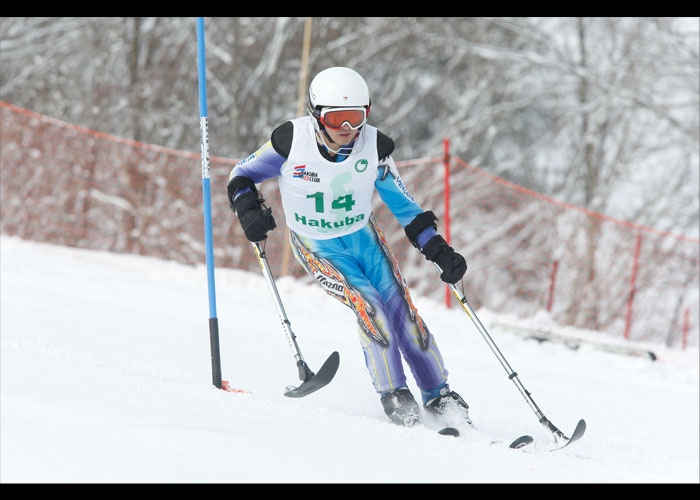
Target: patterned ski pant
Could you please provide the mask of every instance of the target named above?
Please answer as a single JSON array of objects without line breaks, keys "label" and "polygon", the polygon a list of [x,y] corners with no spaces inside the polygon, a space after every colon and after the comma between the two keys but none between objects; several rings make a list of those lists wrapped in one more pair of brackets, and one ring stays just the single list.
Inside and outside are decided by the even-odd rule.
[{"label": "patterned ski pant", "polygon": [[360,342],[364,353],[366,365],[377,393],[386,393],[406,384],[402,355],[410,368],[417,385],[421,391],[428,391],[444,384],[448,375],[440,352],[434,339],[411,301],[408,289],[395,259],[375,221],[371,217],[368,224],[354,233],[327,240],[309,239],[290,231],[290,242],[296,258],[308,272],[326,292],[352,309],[356,316],[359,326]]}]

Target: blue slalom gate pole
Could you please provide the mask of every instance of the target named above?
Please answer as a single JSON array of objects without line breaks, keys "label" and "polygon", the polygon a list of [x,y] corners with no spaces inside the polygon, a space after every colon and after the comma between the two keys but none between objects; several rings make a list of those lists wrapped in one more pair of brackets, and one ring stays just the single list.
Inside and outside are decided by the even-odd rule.
[{"label": "blue slalom gate pole", "polygon": [[200,122],[201,138],[201,153],[203,200],[207,273],[208,283],[209,311],[209,324],[212,370],[212,382],[217,388],[222,389],[222,379],[219,342],[218,321],[216,307],[213,249],[212,230],[211,197],[209,166],[209,154],[207,112],[204,28],[204,17],[198,17],[196,21],[197,42]]}]

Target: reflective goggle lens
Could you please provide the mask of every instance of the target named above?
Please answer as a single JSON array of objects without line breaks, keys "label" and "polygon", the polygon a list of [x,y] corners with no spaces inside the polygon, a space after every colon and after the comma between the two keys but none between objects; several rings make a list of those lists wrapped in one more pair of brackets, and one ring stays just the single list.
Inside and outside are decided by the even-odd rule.
[{"label": "reflective goggle lens", "polygon": [[321,115],[321,122],[326,126],[335,129],[340,129],[346,123],[353,129],[357,129],[365,123],[366,117],[366,112],[364,108],[340,109],[336,109],[330,108],[323,111]]}]

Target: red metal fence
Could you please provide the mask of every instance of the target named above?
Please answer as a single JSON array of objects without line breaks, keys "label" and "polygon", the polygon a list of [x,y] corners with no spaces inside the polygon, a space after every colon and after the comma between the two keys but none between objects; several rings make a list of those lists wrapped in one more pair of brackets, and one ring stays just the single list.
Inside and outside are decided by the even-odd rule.
[{"label": "red metal fence", "polygon": [[[470,263],[464,286],[473,306],[527,317],[545,309],[561,324],[603,331],[613,336],[677,345],[699,345],[699,240],[622,222],[542,195],[482,171],[457,158],[450,158],[446,142],[443,156],[398,162],[404,182],[424,209],[433,210],[440,219],[440,230]],[[28,239],[78,247],[154,256],[191,264],[205,263],[200,153],[189,153],[131,141],[59,121],[0,101],[0,185],[1,233]],[[257,261],[228,205],[225,185],[234,160],[212,156],[211,169],[213,242],[216,268],[231,267],[258,272]],[[408,242],[402,229],[377,197],[374,214],[399,260],[413,293],[444,301],[444,289],[432,266]],[[278,226],[265,243],[270,262],[277,275],[288,258],[285,226],[275,182],[266,182],[260,188],[276,215]],[[292,261],[288,273],[307,281],[302,268]]]}]

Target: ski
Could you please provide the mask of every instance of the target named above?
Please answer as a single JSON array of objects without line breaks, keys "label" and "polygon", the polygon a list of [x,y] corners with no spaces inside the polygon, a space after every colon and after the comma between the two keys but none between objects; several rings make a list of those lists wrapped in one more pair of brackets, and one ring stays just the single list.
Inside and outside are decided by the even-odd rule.
[{"label": "ski", "polygon": [[[565,448],[574,442],[579,440],[584,434],[586,429],[586,424],[585,420],[581,419],[571,435],[571,437],[567,437],[557,429],[554,427],[548,429],[554,433],[555,445],[554,447],[549,447],[548,451],[556,451]],[[509,444],[509,447],[513,449],[519,449],[531,444],[534,442],[534,438],[529,435],[524,435],[519,437]],[[499,444],[505,442],[499,439],[491,442],[491,444]],[[557,445],[561,440],[565,441],[562,445]]]},{"label": "ski", "polygon": [[[511,443],[507,446],[512,449],[520,449],[534,442],[534,438],[529,435],[523,435],[510,442]],[[449,422],[444,422],[443,425],[448,424],[448,426],[438,429],[438,434],[446,436],[460,437],[461,433],[459,429],[450,425]],[[491,439],[489,442],[490,445],[497,445],[506,442],[504,439]],[[483,435],[485,434],[478,430],[473,423],[466,424],[469,429]]]},{"label": "ski", "polygon": [[515,449],[519,449],[524,447],[534,442],[534,438],[528,435],[524,435],[519,437],[509,444],[509,448]]},{"label": "ski", "polygon": [[[534,438],[529,435],[522,435],[511,442],[508,447],[512,449],[519,449],[531,444],[534,442]],[[447,427],[447,428],[440,430],[439,433],[445,435],[453,435],[457,437],[460,435],[458,430],[454,428]],[[500,445],[507,441],[500,439],[494,439],[489,442],[490,445]],[[455,432],[456,434],[451,433]]]},{"label": "ski", "polygon": [[453,427],[446,427],[439,430],[438,434],[446,436],[460,437],[460,433],[459,430]]},{"label": "ski", "polygon": [[[561,437],[565,441],[563,445],[552,448],[548,451],[555,451],[560,450],[579,440],[584,435],[586,428],[586,422],[582,418],[578,423],[572,434],[568,438],[562,434]],[[507,446],[512,449],[520,449],[533,443],[534,443],[534,438],[529,435],[523,435],[510,442],[511,443]],[[460,431],[454,427],[444,427],[437,431],[439,435],[459,437],[461,436]],[[501,439],[494,439],[489,442],[490,445],[496,445],[504,443],[505,441]],[[472,427],[472,430],[479,432],[478,429]]]},{"label": "ski", "polygon": [[[534,442],[534,438],[529,435],[522,435],[517,438],[508,444],[508,448],[515,449],[519,449],[529,445]],[[488,443],[491,445],[500,445],[506,443],[507,441],[503,439],[493,439]]]},{"label": "ski", "polygon": [[[510,443],[508,447],[512,449],[519,449],[524,447],[534,442],[534,437],[527,435],[522,435]],[[438,433],[447,436],[460,437],[461,435],[460,431],[456,428],[452,427],[446,427],[439,430]],[[502,440],[498,439],[496,440],[492,440],[488,443],[491,445],[497,445],[505,442]]]},{"label": "ski", "polygon": [[297,387],[289,386],[284,394],[286,397],[298,398],[306,396],[327,385],[334,378],[339,366],[339,353],[334,351],[322,366],[319,371],[315,374],[309,370],[305,363],[300,362],[300,375],[304,371],[303,383]]}]

